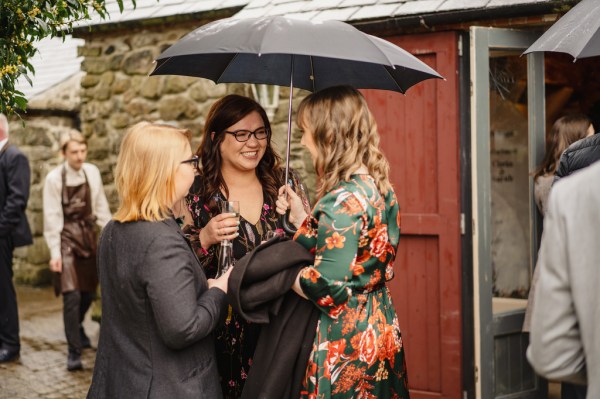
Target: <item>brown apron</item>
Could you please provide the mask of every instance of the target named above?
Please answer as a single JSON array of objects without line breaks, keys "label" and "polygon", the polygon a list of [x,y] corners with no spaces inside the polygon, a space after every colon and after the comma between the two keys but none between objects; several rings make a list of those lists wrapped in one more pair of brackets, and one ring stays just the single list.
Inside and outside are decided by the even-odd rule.
[{"label": "brown apron", "polygon": [[96,258],[97,240],[95,226],[96,217],[93,215],[91,201],[91,192],[86,175],[84,170],[85,183],[71,187],[66,187],[66,170],[63,166],[62,175],[62,203],[64,223],[61,238],[62,273],[57,273],[55,277],[55,295],[72,291],[96,292],[98,281],[96,265]]}]

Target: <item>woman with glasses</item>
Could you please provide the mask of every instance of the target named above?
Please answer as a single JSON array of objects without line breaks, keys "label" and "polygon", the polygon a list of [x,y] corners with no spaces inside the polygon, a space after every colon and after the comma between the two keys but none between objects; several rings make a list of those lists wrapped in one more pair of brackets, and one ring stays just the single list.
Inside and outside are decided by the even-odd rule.
[{"label": "woman with glasses", "polygon": [[102,321],[93,377],[88,398],[222,398],[221,389],[217,381],[218,377],[213,331],[227,310],[227,282],[230,272],[217,279],[208,279],[175,220],[172,210],[174,204],[187,195],[196,173],[189,140],[192,132],[168,126],[141,122],[132,127],[123,138],[115,171],[115,182],[120,201],[119,208],[102,232],[98,250],[98,266],[102,297]]},{"label": "woman with glasses", "polygon": [[[213,277],[217,272],[220,241],[227,240],[232,241],[234,258],[239,259],[266,239],[267,232],[281,229],[280,216],[274,211],[279,189],[284,183],[284,174],[279,157],[271,146],[271,133],[270,124],[265,111],[255,100],[238,95],[228,95],[217,101],[210,109],[205,124],[203,138],[197,153],[201,160],[201,169],[186,199],[191,216],[187,216],[184,231],[188,236],[208,276]],[[219,371],[225,398],[239,398],[250,367],[260,330],[258,325],[247,323],[230,308],[226,321],[216,332]],[[240,205],[240,215],[220,213],[219,204],[221,200],[238,201]],[[303,206],[308,212],[309,206],[307,196],[297,177],[292,172],[292,187],[301,199]]]}]

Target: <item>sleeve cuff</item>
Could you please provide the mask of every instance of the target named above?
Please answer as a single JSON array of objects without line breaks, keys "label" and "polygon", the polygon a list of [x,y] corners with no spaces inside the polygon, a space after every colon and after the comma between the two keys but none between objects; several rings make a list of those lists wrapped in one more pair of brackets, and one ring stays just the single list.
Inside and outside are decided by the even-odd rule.
[{"label": "sleeve cuff", "polygon": [[51,255],[51,259],[57,259],[62,257],[61,252],[59,248],[52,248],[50,251]]}]

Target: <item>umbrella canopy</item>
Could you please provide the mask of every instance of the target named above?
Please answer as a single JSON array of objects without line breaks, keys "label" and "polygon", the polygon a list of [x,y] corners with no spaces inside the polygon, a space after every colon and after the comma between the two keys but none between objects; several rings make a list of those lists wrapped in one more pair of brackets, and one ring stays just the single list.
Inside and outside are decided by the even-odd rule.
[{"label": "umbrella canopy", "polygon": [[600,55],[600,1],[596,0],[583,0],[574,7],[549,28],[539,39],[524,52],[524,54],[543,51],[559,52],[568,53],[576,59],[596,56]]},{"label": "umbrella canopy", "polygon": [[161,75],[170,74],[208,78],[217,83],[253,83],[287,86],[292,79],[294,87],[315,91],[332,86],[346,84],[354,87],[390,90],[404,93],[412,85],[429,78],[442,78],[437,72],[404,50],[384,40],[364,33],[350,25],[339,21],[314,22],[276,16],[244,19],[223,19],[205,25],[191,32],[161,54],[157,59],[157,64],[151,75]]},{"label": "umbrella canopy", "polygon": [[[156,60],[156,66],[151,75],[180,75],[206,78],[218,83],[244,83],[267,84],[293,87],[314,91],[337,85],[350,85],[358,89],[364,88],[389,90],[403,93],[417,83],[430,78],[442,78],[436,71],[406,51],[387,41],[364,33],[350,25],[339,21],[316,22],[286,18],[282,16],[241,19],[232,18],[219,20],[205,25],[189,33],[162,53]],[[292,104],[293,90],[290,90],[286,155],[285,181],[288,181],[290,152]],[[283,228],[289,232],[293,230],[283,218]]]}]

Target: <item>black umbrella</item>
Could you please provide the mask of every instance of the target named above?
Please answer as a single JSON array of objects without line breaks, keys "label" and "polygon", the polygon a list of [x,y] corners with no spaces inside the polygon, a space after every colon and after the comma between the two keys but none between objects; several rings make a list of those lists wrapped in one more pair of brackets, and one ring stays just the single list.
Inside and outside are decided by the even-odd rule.
[{"label": "black umbrella", "polygon": [[576,59],[596,56],[600,55],[600,1],[596,0],[583,0],[574,7],[556,22],[534,43],[523,54],[545,51],[568,53]]},{"label": "black umbrella", "polygon": [[314,91],[337,85],[350,85],[358,89],[363,88],[390,90],[403,93],[414,84],[430,78],[442,78],[436,71],[406,51],[387,41],[364,33],[350,25],[339,21],[314,22],[277,16],[242,19],[232,18],[219,20],[205,25],[189,33],[162,53],[156,60],[156,66],[151,75],[178,75],[208,78],[217,83],[251,83],[290,86],[285,181],[288,182],[291,132],[292,98],[294,87]]}]

